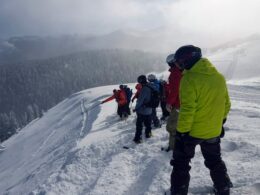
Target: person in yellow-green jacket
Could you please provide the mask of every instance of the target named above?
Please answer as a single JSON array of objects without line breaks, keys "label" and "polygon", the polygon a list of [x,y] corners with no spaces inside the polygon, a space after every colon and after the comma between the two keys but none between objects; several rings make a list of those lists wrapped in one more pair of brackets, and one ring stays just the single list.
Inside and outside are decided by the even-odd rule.
[{"label": "person in yellow-green jacket", "polygon": [[173,157],[171,161],[173,168],[171,175],[171,195],[184,195],[188,194],[188,190],[190,178],[189,172],[191,168],[189,164],[195,153],[195,146],[200,145],[201,151],[205,161],[204,162],[205,166],[210,170],[210,175],[214,185],[215,194],[229,195],[232,184],[228,175],[226,166],[221,157],[220,138],[223,121],[226,119],[231,106],[225,79],[223,75],[218,72],[208,59],[202,58],[201,49],[192,45],[181,46],[175,53],[174,62],[179,68],[184,69],[184,70],[180,86],[180,108],[177,125],[175,148],[173,152]]}]

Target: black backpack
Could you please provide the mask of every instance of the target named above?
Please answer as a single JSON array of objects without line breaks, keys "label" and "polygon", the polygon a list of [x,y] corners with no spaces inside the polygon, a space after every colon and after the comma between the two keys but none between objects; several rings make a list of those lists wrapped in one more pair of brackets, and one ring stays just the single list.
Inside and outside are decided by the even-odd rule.
[{"label": "black backpack", "polygon": [[160,98],[159,92],[153,88],[147,85],[145,86],[148,87],[150,90],[151,88],[151,97],[149,102],[145,103],[146,108],[147,107],[156,108],[159,106]]},{"label": "black backpack", "polygon": [[131,99],[133,93],[131,88],[130,90],[130,88],[126,86],[124,89],[127,97],[127,101],[128,103],[132,100]]}]

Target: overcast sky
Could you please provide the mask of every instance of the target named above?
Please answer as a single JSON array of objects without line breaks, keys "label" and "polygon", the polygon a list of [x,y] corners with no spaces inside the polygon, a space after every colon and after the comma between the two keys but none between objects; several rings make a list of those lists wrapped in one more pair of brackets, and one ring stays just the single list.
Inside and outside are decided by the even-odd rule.
[{"label": "overcast sky", "polygon": [[160,27],[171,27],[187,33],[211,34],[212,36],[223,37],[241,37],[260,32],[260,0],[0,0],[0,38],[21,35],[48,35],[71,34],[101,34],[120,29],[128,29],[145,30]]}]

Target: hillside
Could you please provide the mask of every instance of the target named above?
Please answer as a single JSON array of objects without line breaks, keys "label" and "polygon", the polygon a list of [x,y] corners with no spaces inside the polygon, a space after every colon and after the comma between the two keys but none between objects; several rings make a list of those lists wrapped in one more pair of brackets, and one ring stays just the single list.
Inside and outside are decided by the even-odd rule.
[{"label": "hillside", "polygon": [[84,89],[103,85],[116,84],[121,84],[131,82],[135,82],[137,77],[141,74],[152,71],[162,71],[168,67],[164,64],[164,54],[148,53],[135,50],[114,50],[97,50],[75,53],[68,55],[42,60],[23,61],[23,62],[0,65],[0,89],[1,93],[0,104],[0,142],[11,136],[18,129],[27,124],[34,119],[41,116],[48,109],[52,107],[70,95]]},{"label": "hillside", "polygon": [[[169,189],[171,168],[169,162],[172,154],[161,151],[160,148],[167,145],[167,135],[164,124],[160,129],[153,130],[153,137],[138,145],[132,143],[135,130],[135,115],[131,115],[126,121],[120,121],[116,114],[116,103],[112,102],[96,106],[101,100],[110,95],[110,91],[117,86],[106,86],[85,90],[72,95],[45,113],[43,117],[32,122],[4,143],[6,150],[0,153],[0,194],[14,195],[19,194],[29,194],[33,195],[48,194],[56,195],[61,194],[79,194],[102,195],[106,194],[125,195],[154,195],[163,194],[164,190]],[[259,77],[258,79],[236,82],[230,81],[229,89],[232,103],[232,108],[226,124],[226,136],[222,140],[223,157],[227,165],[234,187],[231,194],[251,195],[260,193],[260,176],[259,172],[260,164],[260,144],[259,140],[260,136],[259,128],[260,104]],[[197,147],[196,156],[192,161],[191,180],[189,194],[208,194],[212,185],[208,171],[204,166],[202,155]],[[122,148],[129,145],[128,150]]]}]

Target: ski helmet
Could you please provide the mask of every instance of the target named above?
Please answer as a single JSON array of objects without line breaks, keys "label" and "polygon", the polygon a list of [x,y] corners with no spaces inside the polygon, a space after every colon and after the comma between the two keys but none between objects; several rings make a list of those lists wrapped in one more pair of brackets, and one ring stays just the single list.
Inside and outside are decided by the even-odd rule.
[{"label": "ski helmet", "polygon": [[156,76],[153,74],[149,74],[148,77],[147,77],[149,82],[156,80]]},{"label": "ski helmet", "polygon": [[[190,69],[202,56],[201,49],[198,47],[191,45],[187,45],[180,47],[175,53],[174,58],[176,62],[179,62],[180,67],[184,69]],[[180,62],[181,60],[181,64]]]},{"label": "ski helmet", "polygon": [[166,63],[170,66],[174,66],[175,65],[174,62],[176,61],[175,58],[175,54],[169,54],[166,59]]},{"label": "ski helmet", "polygon": [[147,82],[146,76],[145,75],[141,75],[137,78],[137,82],[141,84],[146,84]]}]

